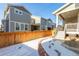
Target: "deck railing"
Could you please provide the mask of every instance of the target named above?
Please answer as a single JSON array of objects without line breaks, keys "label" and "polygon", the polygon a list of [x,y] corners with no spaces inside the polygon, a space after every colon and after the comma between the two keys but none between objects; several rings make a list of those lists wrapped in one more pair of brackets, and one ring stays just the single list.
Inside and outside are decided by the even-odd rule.
[{"label": "deck railing", "polygon": [[79,23],[67,23],[69,24],[65,24],[65,31],[68,32],[79,32]]}]

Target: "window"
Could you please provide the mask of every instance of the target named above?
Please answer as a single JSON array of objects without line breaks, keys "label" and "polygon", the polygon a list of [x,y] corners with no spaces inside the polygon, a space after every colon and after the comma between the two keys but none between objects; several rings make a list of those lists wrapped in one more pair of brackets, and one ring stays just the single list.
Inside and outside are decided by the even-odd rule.
[{"label": "window", "polygon": [[16,12],[17,13],[18,13],[17,9]]},{"label": "window", "polygon": [[19,12],[19,14],[22,14],[22,12]]},{"label": "window", "polygon": [[15,14],[22,15],[23,15],[23,11],[18,9],[16,9],[14,10]]},{"label": "window", "polygon": [[24,24],[21,24],[21,30],[24,30]]},{"label": "window", "polygon": [[16,8],[14,12],[16,13],[14,14],[16,14],[20,13],[19,12]]},{"label": "window", "polygon": [[16,23],[16,30],[20,30],[20,28],[19,23]]},{"label": "window", "polygon": [[25,30],[28,30],[28,26],[29,25],[25,24]]},{"label": "window", "polygon": [[21,11],[18,12],[20,13],[18,14],[23,15],[23,12]]}]

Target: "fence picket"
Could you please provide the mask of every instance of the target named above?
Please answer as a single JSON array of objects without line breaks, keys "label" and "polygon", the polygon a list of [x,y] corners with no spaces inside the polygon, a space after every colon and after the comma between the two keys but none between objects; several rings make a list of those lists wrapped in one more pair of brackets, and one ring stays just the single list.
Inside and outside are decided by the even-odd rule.
[{"label": "fence picket", "polygon": [[15,44],[24,42],[36,39],[37,38],[39,38],[52,35],[52,31],[50,30],[43,30],[45,31],[40,31],[26,32],[8,32],[0,33],[0,48],[3,47],[9,46]]}]

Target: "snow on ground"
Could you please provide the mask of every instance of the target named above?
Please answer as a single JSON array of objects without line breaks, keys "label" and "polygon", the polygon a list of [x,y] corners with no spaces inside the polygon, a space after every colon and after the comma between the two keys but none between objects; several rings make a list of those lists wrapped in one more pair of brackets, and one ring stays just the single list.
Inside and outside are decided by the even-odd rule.
[{"label": "snow on ground", "polygon": [[0,48],[0,56],[38,56],[39,55],[38,52],[38,45],[41,40],[43,40],[41,43],[46,52],[51,56],[63,55],[66,56],[72,56],[77,55],[77,54],[73,52],[70,50],[69,50],[66,48],[62,46],[61,47],[61,42],[56,40],[52,40],[54,39],[51,37],[45,37],[43,38],[42,38],[30,41],[18,44],[7,47],[3,48]]},{"label": "snow on ground", "polygon": [[45,50],[48,54],[48,55],[53,56],[75,56],[78,55],[74,52],[68,49],[61,45],[61,42],[56,40],[56,41],[51,38],[48,38],[48,39],[41,42],[42,45]]},{"label": "snow on ground", "polygon": [[43,37],[45,38],[42,38],[30,41],[18,44],[7,47],[3,48],[0,48],[0,56],[38,56],[39,55],[38,52],[37,48],[38,50],[38,45],[41,40],[46,38],[48,37]]}]

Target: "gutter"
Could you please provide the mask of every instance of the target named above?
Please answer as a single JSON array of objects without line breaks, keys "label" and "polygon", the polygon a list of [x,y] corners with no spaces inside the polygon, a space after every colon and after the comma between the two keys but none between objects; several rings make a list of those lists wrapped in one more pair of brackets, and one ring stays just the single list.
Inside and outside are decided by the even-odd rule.
[{"label": "gutter", "polygon": [[65,8],[73,4],[74,3],[68,3],[62,6],[58,9],[51,14],[56,14]]}]

